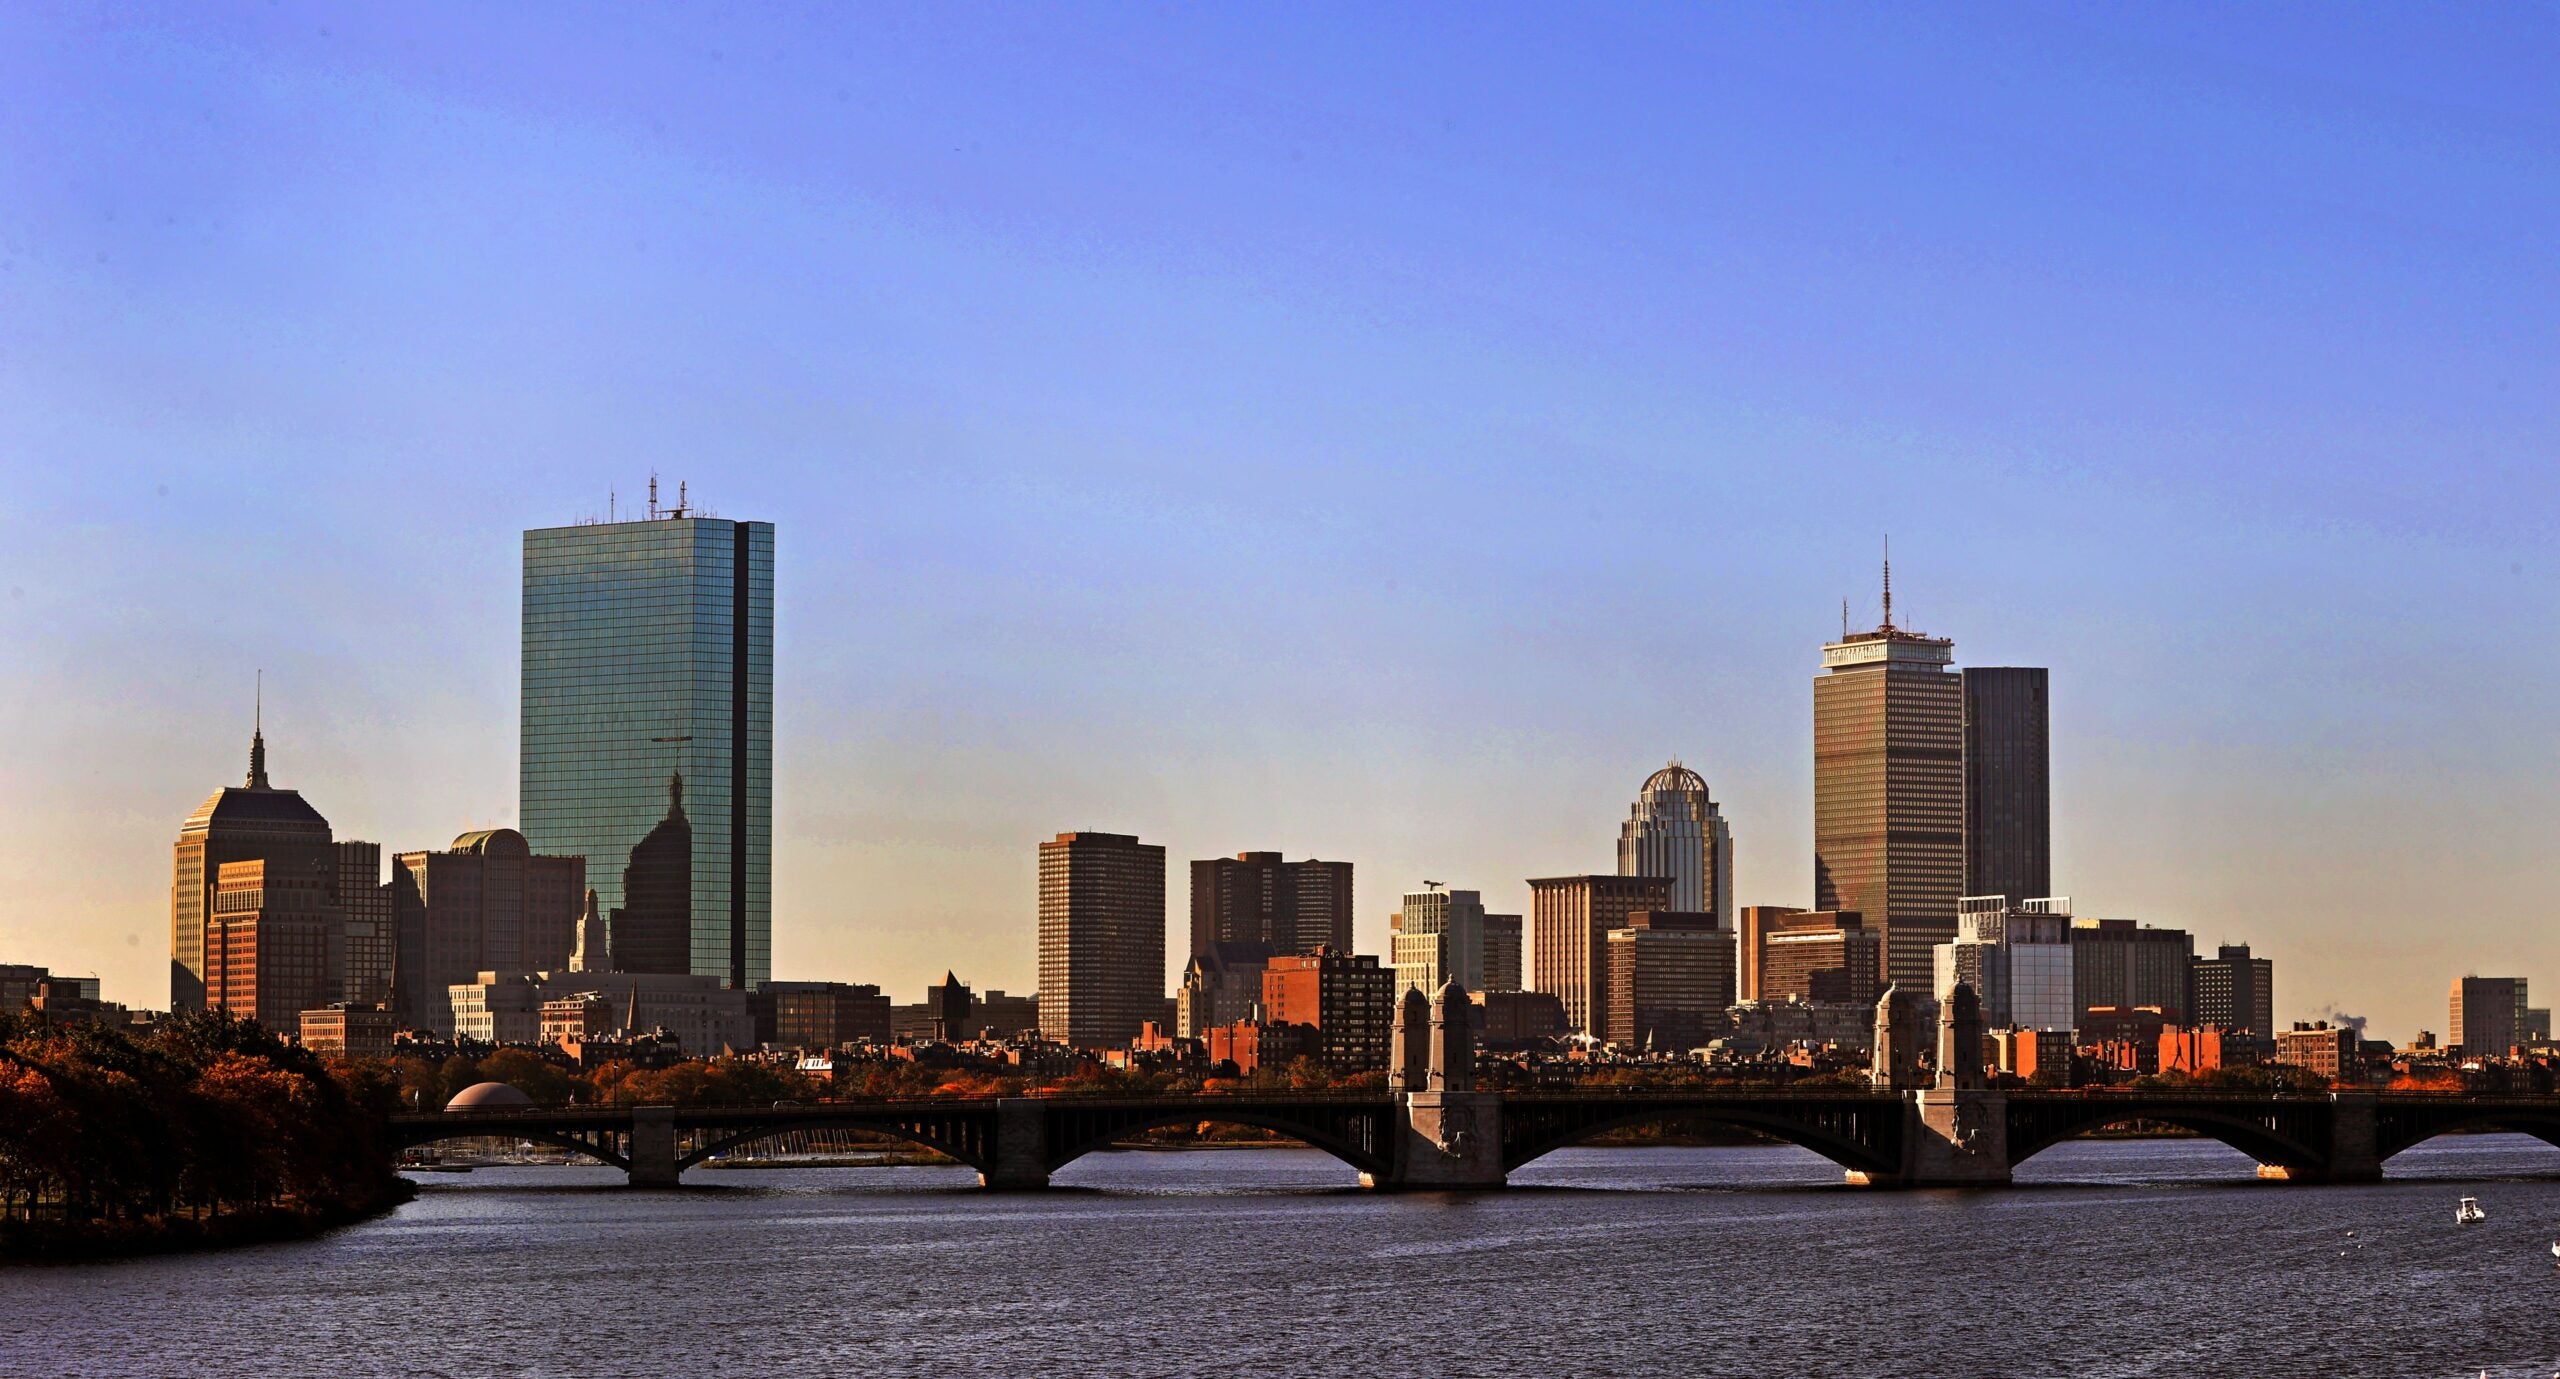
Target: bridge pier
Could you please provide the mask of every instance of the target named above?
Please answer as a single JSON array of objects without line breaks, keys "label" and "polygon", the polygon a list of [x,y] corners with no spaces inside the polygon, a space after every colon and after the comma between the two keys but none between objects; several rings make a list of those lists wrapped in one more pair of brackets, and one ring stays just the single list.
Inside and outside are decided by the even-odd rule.
[{"label": "bridge pier", "polygon": [[637,1188],[675,1188],[680,1182],[673,1106],[641,1106],[633,1109],[629,1143],[628,1184]]},{"label": "bridge pier", "polygon": [[1845,1176],[1850,1185],[1884,1188],[1979,1187],[2007,1186],[2012,1180],[2008,1140],[2007,1094],[1996,1090],[1939,1088],[1910,1091],[1905,1107],[1900,1170],[1889,1174],[1850,1169]]},{"label": "bridge pier", "polygon": [[2256,1176],[2269,1181],[2320,1183],[2374,1183],[2382,1180],[2382,1158],[2379,1141],[2378,1100],[2373,1092],[2350,1092],[2331,1095],[2328,1157],[2325,1163],[2316,1165],[2260,1163]]},{"label": "bridge pier", "polygon": [[1038,1098],[1003,1098],[997,1102],[995,1131],[989,1166],[980,1170],[981,1187],[994,1190],[1034,1190],[1046,1188],[1050,1180],[1047,1108]]},{"label": "bridge pier", "polygon": [[1422,1091],[1398,1095],[1393,1166],[1386,1174],[1362,1173],[1363,1187],[1386,1190],[1495,1188],[1505,1185],[1508,1175],[1503,1165],[1502,1094],[1491,1092],[1456,1091]]}]

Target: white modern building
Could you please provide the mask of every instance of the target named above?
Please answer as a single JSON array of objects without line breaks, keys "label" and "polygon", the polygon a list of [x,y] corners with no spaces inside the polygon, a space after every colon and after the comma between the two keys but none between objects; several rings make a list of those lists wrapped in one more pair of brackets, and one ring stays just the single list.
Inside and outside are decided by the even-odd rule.
[{"label": "white modern building", "polygon": [[1617,873],[1621,876],[1660,876],[1673,880],[1671,910],[1712,913],[1722,929],[1734,928],[1731,831],[1702,778],[1675,759],[1646,780],[1619,837]]},{"label": "white modern building", "polygon": [[2013,902],[2006,896],[1965,897],[1959,901],[1957,939],[1934,948],[1934,994],[1942,1003],[1958,981],[1971,985],[1980,999],[1986,1028],[2068,1032],[2076,1027],[2079,1011],[2074,992],[2074,959],[2069,898],[2060,897]]}]

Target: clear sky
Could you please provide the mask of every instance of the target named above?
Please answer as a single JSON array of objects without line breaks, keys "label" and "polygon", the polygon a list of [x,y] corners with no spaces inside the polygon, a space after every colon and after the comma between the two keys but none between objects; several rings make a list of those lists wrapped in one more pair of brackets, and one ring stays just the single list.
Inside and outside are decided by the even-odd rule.
[{"label": "clear sky", "polygon": [[514,819],[519,533],[636,501],[651,470],[716,511],[778,525],[776,974],[880,981],[909,1001],[948,965],[982,987],[1034,987],[1035,842],[1064,828],[1130,831],[1169,847],[1171,931],[1188,910],[1182,860],[1259,848],[1356,862],[1363,947],[1425,875],[1522,909],[1529,876],[1604,869],[1637,784],[1673,754],[1702,770],[1733,823],[1743,903],[1810,901],[1810,677],[1842,614],[1872,624],[1879,540],[1892,533],[1899,621],[1954,639],[1960,662],[2052,667],[2058,885],[2085,913],[2176,925],[2274,957],[2281,1017],[2364,1014],[2393,1039],[2443,1028],[2452,977],[2517,972],[2560,1000],[2560,551],[2560,12],[2549,6],[1037,6],[110,8],[0,6],[0,957],[103,975],[111,999],[164,1003],[171,841],[192,806],[244,772],[253,670],[265,667],[272,769],[350,835],[410,850]]}]

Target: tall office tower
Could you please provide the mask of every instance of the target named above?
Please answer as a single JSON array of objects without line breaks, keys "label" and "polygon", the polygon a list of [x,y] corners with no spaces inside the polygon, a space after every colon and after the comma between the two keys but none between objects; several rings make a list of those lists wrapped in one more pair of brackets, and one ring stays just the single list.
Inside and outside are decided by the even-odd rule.
[{"label": "tall office tower", "polygon": [[1434,995],[1445,981],[1455,978],[1472,993],[1486,989],[1486,916],[1477,890],[1428,890],[1405,894],[1393,926],[1390,958],[1395,972],[1395,990],[1399,997],[1409,987]]},{"label": "tall office tower", "polygon": [[1721,927],[1732,928],[1732,841],[1729,827],[1701,777],[1675,760],[1647,778],[1621,832],[1616,858],[1620,876],[1664,876],[1673,880],[1673,909],[1714,914]]},{"label": "tall office tower", "polygon": [[1964,884],[1963,701],[1961,681],[1950,669],[1953,642],[1900,629],[1893,625],[1888,565],[1882,626],[1824,646],[1824,671],[1814,682],[1816,909],[1858,911],[1885,942],[1886,980],[1916,993],[1933,978],[1933,947],[1954,937],[1956,908]]},{"label": "tall office tower", "polygon": [[2006,896],[1977,896],[1960,899],[1957,938],[1935,949],[1934,997],[1944,1003],[1958,982],[1973,987],[1988,1028],[2064,1032],[2078,1028],[2082,1009],[2074,995],[2074,953],[2068,899],[2056,898],[2014,903]]},{"label": "tall office tower", "polygon": [[208,1006],[257,1022],[279,1035],[298,1035],[300,1011],[325,1006],[338,998],[337,983],[329,965],[331,933],[338,927],[336,858],[325,848],[321,852],[223,863],[217,870],[212,916],[206,934],[205,979]]},{"label": "tall office tower", "polygon": [[2147,1006],[2160,1008],[2170,1025],[2186,1026],[2195,1010],[2193,938],[2184,930],[2147,927],[2126,919],[2078,919],[2073,924],[2074,991],[2083,1013],[2097,1005],[2129,1010]]},{"label": "tall office tower", "polygon": [[1523,917],[1517,914],[1485,914],[1484,919],[1484,944],[1483,983],[1470,989],[1480,995],[1490,992],[1516,992],[1522,989],[1524,968]]},{"label": "tall office tower", "polygon": [[509,828],[461,834],[449,850],[405,853],[395,857],[390,891],[406,1014],[443,1033],[452,1030],[448,987],[474,982],[481,973],[568,972],[587,890],[584,858],[534,855],[523,835]]},{"label": "tall office tower", "polygon": [[2271,1040],[2276,1030],[2272,1007],[2272,960],[2252,957],[2248,945],[2221,945],[2214,959],[2197,958],[2193,964],[2194,1024]]},{"label": "tall office tower", "polygon": [[389,1001],[395,949],[391,890],[383,880],[380,844],[343,839],[335,843],[337,898],[342,922],[333,933],[331,968],[340,978],[340,994],[334,999],[369,1006]]},{"label": "tall office tower", "polygon": [[[580,857],[612,923],[617,954],[626,921],[644,934],[639,971],[708,974],[744,990],[770,978],[773,581],[773,525],[702,517],[687,508],[656,509],[648,519],[526,531],[523,543],[520,828],[535,853]],[[669,956],[681,934],[681,966]]]},{"label": "tall office tower", "polygon": [[1764,1002],[1792,1000],[1871,1005],[1883,990],[1884,947],[1879,934],[1864,927],[1863,917],[1855,912],[1791,911],[1773,917],[1777,922],[1762,928],[1758,941],[1756,994],[1748,999]]},{"label": "tall office tower", "polygon": [[2465,976],[2455,980],[2451,987],[2449,1047],[2464,1055],[2476,1057],[2503,1057],[2525,1040],[2529,1024],[2528,982],[2526,978]]},{"label": "tall office tower", "polygon": [[175,845],[172,902],[171,1010],[199,1010],[207,1007],[207,940],[220,868],[236,861],[271,860],[294,865],[297,875],[312,867],[335,865],[330,825],[296,790],[275,788],[269,783],[261,722],[254,730],[246,785],[221,789],[205,800],[184,822]]},{"label": "tall office tower", "polygon": [[1710,914],[1648,911],[1631,914],[1625,927],[1609,932],[1604,943],[1607,977],[1597,1033],[1609,1042],[1626,1046],[1646,1044],[1658,1049],[1692,1049],[1727,1031],[1726,1011],[1735,1003],[1735,936]]},{"label": "tall office tower", "polygon": [[1673,883],[1670,878],[1590,875],[1531,879],[1528,988],[1557,996],[1570,1030],[1597,1033],[1595,1022],[1605,999],[1607,975],[1605,942],[1609,933],[1624,926],[1637,911],[1668,911]]},{"label": "tall office tower", "polygon": [[1040,987],[1038,992],[1040,1031],[1049,1040],[1089,1047],[1122,1046],[1139,1033],[1142,1023],[1162,1018],[1165,996],[1166,938],[1165,849],[1125,835],[1085,831],[1064,833],[1039,846]]},{"label": "tall office tower", "polygon": [[1964,894],[1970,896],[2042,897],[2050,892],[2050,821],[2048,673],[2044,668],[1973,667],[1962,670]]},{"label": "tall office tower", "polygon": [[1310,953],[1320,946],[1350,952],[1352,933],[1352,863],[1309,859],[1290,864],[1277,852],[1243,852],[1232,858],[1196,860],[1191,863],[1191,953],[1202,953],[1210,943],[1262,943],[1276,953]]},{"label": "tall office tower", "polygon": [[1738,971],[1737,976],[1738,999],[1746,1001],[1761,999],[1762,961],[1767,934],[1785,927],[1787,917],[1806,913],[1796,906],[1740,906],[1737,934]]}]

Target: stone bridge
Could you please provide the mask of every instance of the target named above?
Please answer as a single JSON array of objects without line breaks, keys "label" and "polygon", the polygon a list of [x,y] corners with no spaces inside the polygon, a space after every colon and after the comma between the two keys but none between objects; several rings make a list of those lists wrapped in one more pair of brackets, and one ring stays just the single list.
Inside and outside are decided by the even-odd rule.
[{"label": "stone bridge", "polygon": [[2176,1126],[2230,1145],[2256,1160],[2262,1177],[2289,1181],[2376,1182],[2390,1157],[2437,1134],[2489,1129],[2519,1131],[2560,1146],[2560,1097],[2344,1092],[2308,1096],[2189,1092],[1995,1090],[1961,1052],[1980,1040],[1960,1024],[1973,1007],[1961,986],[1941,1042],[1940,1072],[1912,1072],[1911,1039],[1890,999],[1880,1007],[1876,1086],[1811,1089],[1477,1091],[1472,1031],[1447,1013],[1471,1008],[1454,984],[1433,1001],[1409,991],[1397,1013],[1387,1091],[1110,1097],[924,1098],[740,1107],[528,1107],[401,1115],[392,1120],[396,1148],[459,1138],[510,1138],[556,1145],[626,1170],[634,1186],[674,1187],[684,1170],[715,1154],[797,1130],[863,1130],[934,1150],[977,1170],[987,1188],[1036,1189],[1080,1156],[1158,1127],[1213,1122],[1262,1128],[1331,1153],[1376,1188],[1491,1188],[1540,1155],[1626,1127],[1701,1124],[1744,1130],[1801,1146],[1842,1165],[1851,1183],[1882,1187],[2003,1186],[2019,1162],[2069,1138],[2136,1123]]}]

